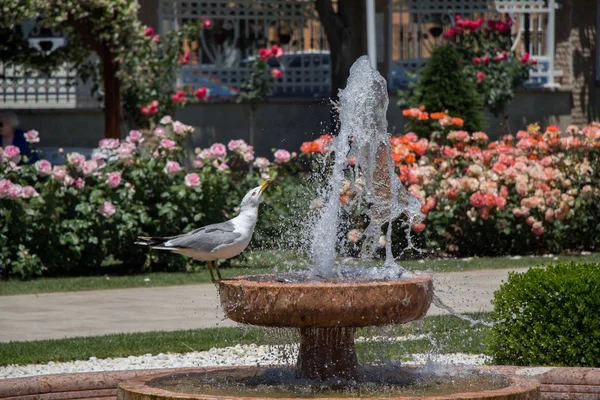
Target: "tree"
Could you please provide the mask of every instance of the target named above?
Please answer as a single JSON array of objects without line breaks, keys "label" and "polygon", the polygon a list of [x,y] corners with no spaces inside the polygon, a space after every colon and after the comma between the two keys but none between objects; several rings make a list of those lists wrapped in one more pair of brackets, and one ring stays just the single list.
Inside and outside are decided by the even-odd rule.
[{"label": "tree", "polygon": [[315,0],[315,6],[330,46],[331,66],[332,98],[337,101],[339,89],[345,88],[351,65],[359,58],[366,53],[365,21],[364,12],[365,4],[364,0],[337,0],[337,11],[335,11],[331,0]]},{"label": "tree", "polygon": [[[161,114],[186,100],[181,96],[171,99],[170,95],[179,61],[185,58],[182,45],[183,39],[201,28],[185,26],[183,30],[171,32],[166,39],[154,34],[152,28],[143,27],[137,17],[138,1],[123,0],[4,0],[0,10],[0,56],[3,63],[50,74],[63,64],[76,71],[83,80],[95,81],[97,92],[104,102],[105,137],[120,138],[120,126],[122,119],[122,99],[124,93],[130,105],[126,109],[133,120],[149,119]],[[39,25],[62,33],[67,39],[66,45],[50,52],[40,51],[30,46],[17,24],[28,20],[36,20]],[[158,101],[158,95],[167,96],[165,101]]]}]

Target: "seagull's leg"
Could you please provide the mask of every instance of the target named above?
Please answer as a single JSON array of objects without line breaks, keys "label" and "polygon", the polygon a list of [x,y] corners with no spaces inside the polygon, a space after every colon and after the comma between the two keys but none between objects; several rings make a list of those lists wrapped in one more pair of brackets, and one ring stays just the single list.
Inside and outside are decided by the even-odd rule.
[{"label": "seagull's leg", "polygon": [[218,278],[219,281],[223,280],[222,279],[218,266],[217,260],[215,260],[214,263]]},{"label": "seagull's leg", "polygon": [[214,277],[212,265],[212,261],[208,261],[208,267],[211,277],[211,281],[216,284],[217,283]]}]

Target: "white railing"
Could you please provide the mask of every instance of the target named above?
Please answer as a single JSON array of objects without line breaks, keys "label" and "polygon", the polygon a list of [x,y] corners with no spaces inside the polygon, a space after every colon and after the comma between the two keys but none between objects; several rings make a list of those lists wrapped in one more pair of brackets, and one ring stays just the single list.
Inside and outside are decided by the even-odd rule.
[{"label": "white railing", "polygon": [[561,71],[556,71],[554,67],[555,33],[555,21],[557,5],[556,0],[389,0],[390,13],[388,22],[392,28],[392,37],[388,44],[388,53],[392,55],[389,61],[389,81],[391,86],[395,88],[406,86],[410,79],[409,75],[416,72],[424,63],[428,57],[433,46],[443,42],[443,33],[455,24],[455,16],[459,15],[472,19],[480,17],[485,18],[497,13],[508,14],[515,22],[512,27],[513,49],[522,54],[527,51],[538,61],[537,69],[531,72],[528,85],[556,87],[555,77],[563,75]]},{"label": "white railing", "polygon": [[197,22],[210,19],[211,27],[202,31],[196,42],[188,44],[191,54],[190,63],[182,68],[181,84],[196,86],[207,85],[215,92],[225,95],[240,87],[245,76],[249,73],[248,60],[257,54],[259,48],[279,44],[284,50],[285,54],[281,60],[270,59],[269,64],[282,70],[284,75],[277,82],[275,94],[288,95],[325,96],[329,95],[330,85],[330,61],[327,41],[314,7],[312,0],[270,0],[266,1],[240,0],[233,2],[229,0],[215,0],[208,2],[197,0],[160,0],[159,15],[163,32],[189,22]]}]

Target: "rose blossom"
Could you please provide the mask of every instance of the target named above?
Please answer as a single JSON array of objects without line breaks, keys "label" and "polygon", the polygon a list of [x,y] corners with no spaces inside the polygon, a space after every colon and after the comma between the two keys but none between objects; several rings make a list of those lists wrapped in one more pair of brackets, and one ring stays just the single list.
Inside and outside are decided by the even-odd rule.
[{"label": "rose blossom", "polygon": [[485,206],[486,202],[485,196],[482,194],[478,192],[471,194],[470,201],[471,205],[476,208],[480,208]]},{"label": "rose blossom", "polygon": [[10,189],[13,185],[13,184],[10,180],[6,179],[1,179],[0,182],[0,198],[3,198],[7,196]]},{"label": "rose blossom", "polygon": [[279,163],[286,163],[290,161],[291,157],[290,153],[287,150],[283,149],[279,149],[274,153],[275,161]]},{"label": "rose blossom", "polygon": [[118,148],[120,143],[119,139],[118,139],[104,138],[106,139],[101,139],[99,142],[99,148],[103,149],[114,150]]},{"label": "rose blossom", "polygon": [[543,226],[541,222],[535,222],[532,226],[531,230],[534,235],[539,236],[543,235],[545,231]]},{"label": "rose blossom", "polygon": [[39,197],[39,193],[35,190],[35,188],[29,185],[28,185],[24,187],[22,191],[22,197],[24,198],[28,198]]},{"label": "rose blossom", "polygon": [[270,163],[268,159],[263,157],[259,157],[254,161],[253,165],[261,170],[267,169],[270,165]]},{"label": "rose blossom", "polygon": [[20,161],[21,157],[21,153],[19,148],[15,146],[11,145],[8,145],[4,150],[4,157],[10,161],[12,161],[16,163]]},{"label": "rose blossom", "polygon": [[196,187],[200,184],[200,180],[199,176],[195,173],[190,173],[185,176],[184,181],[186,186],[191,187]]},{"label": "rose blossom", "polygon": [[88,176],[92,174],[97,170],[98,166],[97,162],[94,160],[89,160],[84,162],[82,167],[82,171],[85,176]]},{"label": "rose blossom", "polygon": [[167,125],[173,123],[173,120],[171,116],[167,115],[163,117],[162,117],[160,121],[158,122],[163,125]]},{"label": "rose blossom", "polygon": [[173,124],[173,129],[176,134],[183,135],[189,133],[193,133],[194,129],[192,126],[184,124],[179,121],[175,121]]},{"label": "rose blossom", "polygon": [[200,169],[204,167],[204,163],[201,159],[197,159],[193,161],[193,163],[195,168]]},{"label": "rose blossom", "polygon": [[114,206],[111,202],[107,201],[105,202],[99,206],[98,211],[99,213],[105,217],[110,217],[115,214],[116,210],[115,206]]},{"label": "rose blossom", "polygon": [[415,232],[420,232],[424,231],[426,226],[425,225],[424,223],[419,223],[411,226],[411,229]]},{"label": "rose blossom", "polygon": [[176,143],[173,141],[169,139],[162,139],[160,142],[160,148],[163,148],[169,150],[174,150],[176,147]]},{"label": "rose blossom", "polygon": [[21,197],[22,193],[22,186],[17,184],[13,184],[8,190],[8,197],[13,200],[15,200],[20,197]]},{"label": "rose blossom", "polygon": [[224,171],[229,169],[229,166],[224,162],[220,164],[217,169],[220,171]]},{"label": "rose blossom", "polygon": [[214,143],[210,148],[211,159],[212,158],[225,158],[227,150],[226,146],[224,144],[220,143]]},{"label": "rose blossom", "polygon": [[171,176],[175,175],[176,174],[181,170],[180,165],[178,162],[174,161],[168,161],[166,164],[164,171]]},{"label": "rose blossom", "polygon": [[52,166],[50,162],[47,160],[43,159],[38,161],[35,164],[35,168],[39,176],[46,176],[51,174],[52,172]]},{"label": "rose blossom", "polygon": [[108,176],[106,182],[112,189],[117,188],[121,183],[121,173],[119,172],[112,172],[108,174]]},{"label": "rose blossom", "polygon": [[40,142],[39,133],[38,131],[34,130],[30,130],[24,134],[25,138],[28,143],[38,143]]},{"label": "rose blossom", "polygon": [[142,140],[142,135],[139,131],[135,130],[131,130],[127,138],[127,141],[134,143]]},{"label": "rose blossom", "polygon": [[270,71],[270,75],[275,79],[279,79],[282,77],[283,73],[280,69],[276,68],[272,68]]},{"label": "rose blossom", "polygon": [[120,159],[126,159],[131,157],[136,148],[136,145],[132,143],[128,142],[123,142],[119,148],[118,151],[118,155]]},{"label": "rose blossom", "polygon": [[78,179],[74,180],[73,185],[76,189],[80,190],[84,188],[85,184],[85,181],[81,178],[76,178]]},{"label": "rose blossom", "polygon": [[60,181],[64,180],[64,179],[66,175],[66,168],[63,166],[54,166],[52,173],[54,178]]},{"label": "rose blossom", "polygon": [[85,162],[85,156],[81,155],[80,153],[74,152],[67,155],[67,159],[68,163],[78,168],[81,164]]}]

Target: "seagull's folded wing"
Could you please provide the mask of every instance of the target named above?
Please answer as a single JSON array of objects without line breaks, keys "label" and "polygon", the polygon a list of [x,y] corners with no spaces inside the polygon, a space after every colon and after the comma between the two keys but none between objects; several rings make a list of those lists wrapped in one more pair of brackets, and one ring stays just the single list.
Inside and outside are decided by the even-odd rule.
[{"label": "seagull's folded wing", "polygon": [[235,226],[229,221],[211,225],[200,228],[186,234],[177,236],[164,243],[164,247],[175,248],[182,248],[197,249],[204,252],[212,252],[235,243],[238,238],[241,237],[241,233],[235,232]]}]

